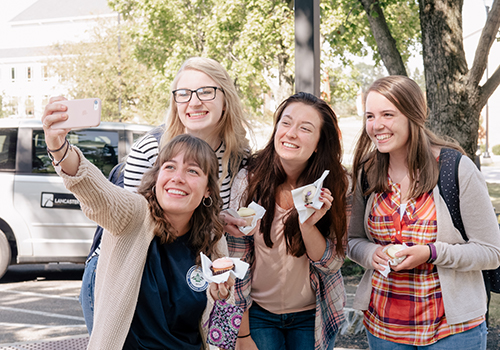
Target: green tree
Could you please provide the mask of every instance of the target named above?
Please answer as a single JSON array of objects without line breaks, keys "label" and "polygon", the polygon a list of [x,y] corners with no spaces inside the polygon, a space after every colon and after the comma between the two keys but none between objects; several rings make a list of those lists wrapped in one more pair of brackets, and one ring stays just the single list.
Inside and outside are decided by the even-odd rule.
[{"label": "green tree", "polygon": [[[102,121],[130,121],[153,124],[158,124],[163,120],[167,106],[170,93],[167,79],[137,60],[135,56],[135,44],[127,29],[132,24],[128,22],[122,23],[118,26],[116,20],[101,21],[95,28],[88,42],[58,44],[52,47],[48,64],[50,69],[59,76],[61,83],[67,85],[69,98],[82,98],[99,97],[102,101]],[[121,98],[121,111],[118,110]]]},{"label": "green tree", "polygon": [[500,26],[500,1],[496,0],[493,4],[479,42],[471,69],[468,69],[463,46],[462,17],[463,0],[409,0],[405,1],[387,0],[334,0],[327,2],[328,11],[337,11],[339,24],[333,27],[327,37],[332,47],[337,46],[355,54],[369,54],[361,46],[366,42],[376,53],[373,57],[382,61],[390,74],[408,75],[404,64],[411,47],[415,47],[421,37],[427,98],[430,113],[428,122],[429,128],[438,134],[452,137],[458,141],[472,159],[474,157],[477,146],[479,119],[481,110],[500,83],[500,68],[482,85],[478,85],[485,71],[489,52]]},{"label": "green tree", "polygon": [[[230,73],[243,98],[243,103],[255,112],[261,108],[263,100],[262,94],[271,91],[278,102],[293,91],[294,77],[294,26],[293,1],[273,0],[152,0],[148,1],[136,0],[109,0],[110,6],[127,18],[134,18],[136,25],[129,29],[136,43],[136,53],[140,61],[164,74],[167,80],[171,80],[184,60],[192,56],[203,56],[218,60]],[[274,78],[277,82],[276,87],[268,82]]]}]

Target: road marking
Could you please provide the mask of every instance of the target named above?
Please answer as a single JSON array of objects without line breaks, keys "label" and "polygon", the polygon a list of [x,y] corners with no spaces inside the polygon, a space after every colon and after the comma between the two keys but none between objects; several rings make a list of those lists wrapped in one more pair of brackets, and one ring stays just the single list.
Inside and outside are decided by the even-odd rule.
[{"label": "road marking", "polygon": [[18,294],[29,296],[36,296],[40,297],[58,299],[74,301],[78,301],[78,297],[67,297],[56,295],[38,293],[30,292],[20,291],[5,289],[0,289],[0,292]]},{"label": "road marking", "polygon": [[52,313],[30,310],[15,308],[0,306],[0,310],[16,312],[20,312],[25,313],[39,315],[47,317],[51,317],[67,319],[75,320],[80,321],[85,321],[83,317],[64,315]]},{"label": "road marking", "polygon": [[52,325],[54,326],[46,325],[29,324],[13,323],[8,323],[0,322],[0,326],[5,327],[9,327],[30,328],[48,329],[53,328],[86,328],[86,324],[66,325]]}]

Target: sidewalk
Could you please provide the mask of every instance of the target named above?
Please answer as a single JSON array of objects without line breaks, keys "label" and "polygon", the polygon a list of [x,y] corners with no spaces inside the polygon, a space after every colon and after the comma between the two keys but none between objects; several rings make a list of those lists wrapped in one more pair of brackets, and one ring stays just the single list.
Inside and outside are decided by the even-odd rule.
[{"label": "sidewalk", "polygon": [[38,341],[17,343],[0,345],[0,350],[84,350],[87,348],[88,340],[88,335],[79,335],[81,336],[68,337],[46,340],[42,340]]},{"label": "sidewalk", "polygon": [[[12,344],[0,345],[0,350],[85,350],[87,346],[88,342],[88,336],[84,335],[85,336],[66,338],[67,339],[52,340],[32,342],[20,343]],[[339,348],[335,347],[334,350],[354,350],[356,349]]]}]

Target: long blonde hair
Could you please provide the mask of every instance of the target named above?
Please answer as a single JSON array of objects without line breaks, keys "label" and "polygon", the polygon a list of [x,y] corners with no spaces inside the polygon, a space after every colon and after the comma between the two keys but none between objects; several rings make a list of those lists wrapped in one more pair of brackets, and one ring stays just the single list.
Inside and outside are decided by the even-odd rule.
[{"label": "long blonde hair", "polygon": [[[452,140],[448,141],[440,138],[426,128],[425,123],[428,115],[425,96],[417,83],[405,76],[389,76],[376,80],[365,93],[365,100],[370,92],[376,92],[382,95],[396,107],[409,120],[409,137],[407,143],[408,156],[407,157],[410,183],[409,196],[415,198],[431,190],[436,186],[439,175],[438,163],[432,151],[432,147],[444,147],[456,149],[464,153],[461,147]],[[363,195],[367,195],[372,192],[381,193],[389,190],[387,179],[389,164],[389,154],[378,152],[366,131],[366,116],[364,116],[362,133],[357,143],[353,163],[353,191],[356,185],[361,168],[365,169],[369,186],[368,191]]]},{"label": "long blonde hair", "polygon": [[[239,97],[233,82],[225,68],[218,62],[209,58],[197,57],[193,57],[186,60],[182,65],[172,83],[172,91],[176,89],[179,80],[182,73],[187,70],[193,70],[201,72],[207,75],[224,90],[224,110],[220,119],[216,127],[215,133],[221,138],[225,146],[225,151],[222,160],[222,174],[219,179],[219,186],[227,175],[231,174],[231,181],[238,172],[241,163],[243,159],[248,157],[250,150],[246,129],[250,131],[250,126],[244,117],[243,108]],[[171,97],[169,111],[167,117],[165,131],[161,140],[161,145],[164,145],[176,136],[185,133],[185,127],[182,123],[178,115],[177,103]]]}]

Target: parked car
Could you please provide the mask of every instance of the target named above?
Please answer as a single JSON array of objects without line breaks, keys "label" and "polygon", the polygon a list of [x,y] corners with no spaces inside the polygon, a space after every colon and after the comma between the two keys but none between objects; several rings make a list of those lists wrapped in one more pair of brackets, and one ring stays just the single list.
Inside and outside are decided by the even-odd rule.
[{"label": "parked car", "polygon": [[[45,263],[54,262],[71,262],[80,263],[84,262],[90,248],[96,224],[85,217],[80,208],[79,201],[64,186],[62,180],[56,173],[48,156],[41,122],[34,120],[22,120],[0,119],[0,279],[11,264]],[[72,131],[68,135],[69,142],[80,148],[86,157],[99,168],[107,176],[113,167],[126,157],[133,142],[153,127],[149,126],[120,123],[109,123],[103,122],[99,127]]]}]

